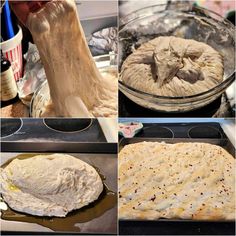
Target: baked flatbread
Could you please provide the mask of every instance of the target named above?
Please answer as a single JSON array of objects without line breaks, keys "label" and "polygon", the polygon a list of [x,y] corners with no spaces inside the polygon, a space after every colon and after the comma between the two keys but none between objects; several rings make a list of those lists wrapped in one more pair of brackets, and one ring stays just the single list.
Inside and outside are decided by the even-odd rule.
[{"label": "baked flatbread", "polygon": [[147,219],[172,218],[191,219],[230,220],[235,219],[235,195],[234,191],[235,183],[235,159],[226,151],[222,148],[218,146],[205,143],[184,143],[170,144],[154,142],[143,142],[139,143],[126,145],[119,154],[119,219]]}]

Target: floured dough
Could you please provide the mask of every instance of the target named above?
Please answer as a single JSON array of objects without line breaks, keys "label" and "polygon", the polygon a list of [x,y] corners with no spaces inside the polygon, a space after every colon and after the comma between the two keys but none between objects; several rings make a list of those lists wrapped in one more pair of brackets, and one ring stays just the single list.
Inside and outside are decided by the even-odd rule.
[{"label": "floured dough", "polygon": [[139,143],[127,145],[119,152],[119,165],[118,169],[119,173],[119,219],[148,219],[171,218],[192,219],[231,220],[235,219],[235,159],[226,151],[222,148],[218,146],[205,143],[184,143],[170,144],[154,142],[143,142]]},{"label": "floured dough", "polygon": [[143,44],[126,59],[122,65],[121,78],[125,83],[131,87],[150,94],[175,97],[180,96],[187,96],[201,93],[210,89],[222,82],[223,78],[223,63],[222,56],[215,50],[207,44],[193,40],[185,39],[171,36],[169,37],[158,37]]},{"label": "floured dough", "polygon": [[34,215],[41,216],[51,216],[64,217],[72,210],[81,208],[96,200],[103,190],[103,184],[99,175],[95,169],[87,163],[68,155],[62,154],[54,154],[50,155],[39,155],[29,158],[23,160],[15,159],[3,169],[2,168],[0,173],[1,187],[0,191],[4,199],[12,209]]},{"label": "floured dough", "polygon": [[51,102],[42,116],[84,117],[112,117],[117,115],[117,79],[111,76],[102,77],[97,68],[89,50],[82,27],[81,27],[74,0],[64,0],[62,1],[54,1],[47,3],[43,9],[36,13],[31,13],[28,18],[27,25],[31,32],[40,54],[45,70],[50,90]]}]

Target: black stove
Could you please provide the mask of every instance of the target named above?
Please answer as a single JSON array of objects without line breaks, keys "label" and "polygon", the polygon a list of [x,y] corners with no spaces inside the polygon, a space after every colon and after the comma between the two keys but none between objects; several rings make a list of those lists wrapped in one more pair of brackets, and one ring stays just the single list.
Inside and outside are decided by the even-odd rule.
[{"label": "black stove", "polygon": [[215,101],[204,107],[193,111],[182,113],[175,113],[159,112],[144,108],[144,107],[138,105],[125,96],[122,92],[119,92],[119,117],[232,117],[235,115],[225,95],[222,96],[215,100]]},{"label": "black stove", "polygon": [[106,142],[106,139],[104,135],[100,125],[97,119],[50,119],[52,118],[44,119],[32,119],[28,118],[20,119],[7,119],[1,118],[1,143],[8,142],[97,142]]},{"label": "black stove", "polygon": [[142,131],[136,135],[136,137],[157,138],[180,138],[201,139],[226,139],[227,137],[220,125],[219,123],[211,122],[208,123],[145,123],[144,122]]}]

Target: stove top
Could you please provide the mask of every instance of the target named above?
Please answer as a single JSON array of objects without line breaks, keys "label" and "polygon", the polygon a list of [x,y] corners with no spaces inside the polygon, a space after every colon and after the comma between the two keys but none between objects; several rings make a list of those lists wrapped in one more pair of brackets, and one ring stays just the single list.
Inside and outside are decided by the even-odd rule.
[{"label": "stove top", "polygon": [[220,125],[219,123],[209,122],[211,123],[145,123],[143,124],[143,128],[139,133],[135,135],[135,137],[156,138],[179,138],[200,139],[227,139],[227,137]]},{"label": "stove top", "polygon": [[182,113],[169,113],[159,112],[144,108],[138,105],[129,99],[123,94],[119,91],[119,116],[122,117],[231,117],[235,116],[230,105],[228,101],[224,95],[205,107],[193,111]]},{"label": "stove top", "polygon": [[18,142],[16,141],[25,142],[97,142],[106,142],[106,139],[100,126],[99,122],[95,119],[53,119],[49,118],[47,119],[32,119],[28,118],[20,119],[7,119],[1,118],[1,142]]}]

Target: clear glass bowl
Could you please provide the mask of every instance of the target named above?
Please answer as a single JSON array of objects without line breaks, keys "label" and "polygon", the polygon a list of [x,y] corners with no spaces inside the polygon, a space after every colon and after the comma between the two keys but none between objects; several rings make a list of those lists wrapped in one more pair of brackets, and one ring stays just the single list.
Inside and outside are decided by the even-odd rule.
[{"label": "clear glass bowl", "polygon": [[[50,100],[50,92],[47,80],[46,79],[39,87],[35,92],[32,98],[30,108],[30,116],[36,118],[41,117],[41,115],[45,107],[48,103]],[[108,54],[110,55],[95,56],[94,59],[98,68],[101,73],[102,74],[109,73],[109,72],[113,73],[117,73],[117,55],[115,54]]]},{"label": "clear glass bowl", "polygon": [[119,81],[119,89],[132,101],[146,108],[158,111],[167,112],[184,112],[194,110],[210,103],[219,97],[232,83],[235,79],[235,27],[230,22],[214,12],[194,6],[190,3],[183,3],[179,2],[170,4],[157,5],[139,10],[126,16],[121,19],[119,33],[119,71],[126,57],[135,49],[145,42],[159,36],[175,36],[188,39],[194,39],[205,43],[211,46],[223,55],[224,61],[224,79],[222,83],[211,89],[205,92],[190,96],[180,97],[176,97],[160,96],[143,92],[126,85],[120,78]]}]

